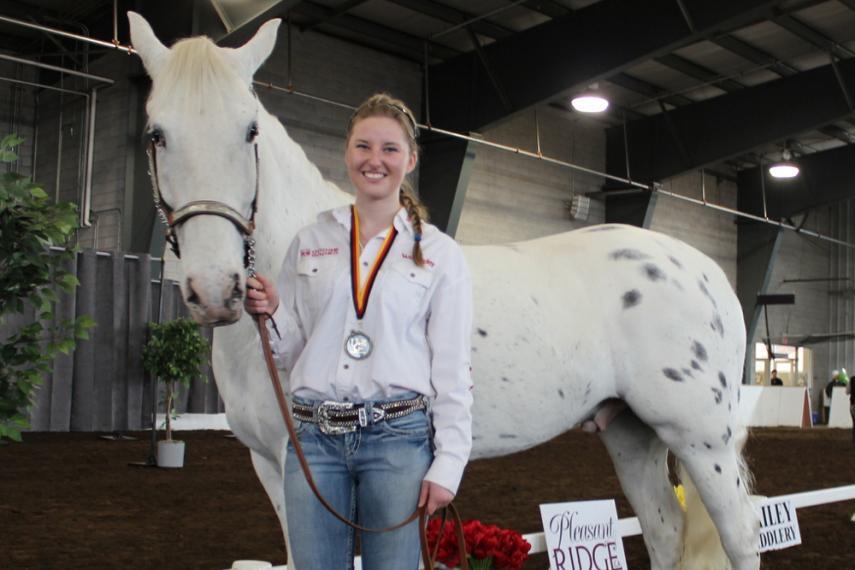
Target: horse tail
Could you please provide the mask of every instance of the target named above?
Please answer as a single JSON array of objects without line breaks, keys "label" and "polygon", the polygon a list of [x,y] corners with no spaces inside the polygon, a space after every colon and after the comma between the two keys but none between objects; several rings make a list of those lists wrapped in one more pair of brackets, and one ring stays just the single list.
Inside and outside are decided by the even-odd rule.
[{"label": "horse tail", "polygon": [[[678,570],[730,570],[732,566],[722,544],[717,530],[688,472],[678,460],[678,476],[683,486],[685,501],[685,513],[683,531],[683,550]],[[740,426],[734,440],[740,479],[745,486],[745,490],[749,495],[752,493],[754,480],[745,460],[743,452],[748,436],[747,426]]]}]

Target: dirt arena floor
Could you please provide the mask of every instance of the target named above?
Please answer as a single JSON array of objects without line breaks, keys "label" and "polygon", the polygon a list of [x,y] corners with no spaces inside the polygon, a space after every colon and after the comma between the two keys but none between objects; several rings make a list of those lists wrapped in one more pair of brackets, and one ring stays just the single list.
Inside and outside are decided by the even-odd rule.
[{"label": "dirt arena floor", "polygon": [[[0,446],[0,569],[195,569],[216,570],[229,568],[234,559],[265,559],[281,565],[285,560],[283,541],[273,511],[251,467],[248,451],[236,440],[218,432],[183,432],[180,436],[188,442],[187,466],[180,471],[128,466],[148,457],[148,433],[134,433],[138,440],[104,440],[96,434],[27,433],[23,443]],[[470,465],[457,502],[464,516],[529,533],[541,530],[538,503],[615,497],[621,518],[632,514],[620,490],[609,459],[599,439],[576,430],[529,451],[509,457],[475,462]],[[776,495],[855,483],[855,454],[849,430],[755,429],[746,451],[761,494]],[[855,501],[798,510],[804,545],[763,556],[764,569],[855,569],[855,524],[848,521],[855,510]],[[640,536],[624,541],[630,569],[650,567]],[[525,568],[547,568],[545,554],[531,557]]]}]

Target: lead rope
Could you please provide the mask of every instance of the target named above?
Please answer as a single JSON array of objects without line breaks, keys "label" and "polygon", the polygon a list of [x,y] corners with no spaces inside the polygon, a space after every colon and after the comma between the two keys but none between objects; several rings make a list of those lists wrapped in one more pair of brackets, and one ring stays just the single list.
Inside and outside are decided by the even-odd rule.
[{"label": "lead rope", "polygon": [[[431,555],[427,540],[426,529],[428,518],[425,507],[417,508],[403,521],[393,526],[382,528],[368,528],[353,522],[336,511],[321,494],[316,485],[296,434],[291,415],[279,378],[278,372],[273,359],[266,322],[270,318],[266,315],[256,315],[255,319],[261,339],[264,356],[268,371],[276,396],[280,411],[300,465],[309,486],[322,505],[337,519],[355,529],[365,532],[388,532],[403,527],[418,518],[422,560],[425,570],[435,570],[434,559]],[[461,519],[457,510],[453,504],[449,504],[446,509],[453,516],[460,555],[460,564],[461,570],[469,570],[465,541]]]}]

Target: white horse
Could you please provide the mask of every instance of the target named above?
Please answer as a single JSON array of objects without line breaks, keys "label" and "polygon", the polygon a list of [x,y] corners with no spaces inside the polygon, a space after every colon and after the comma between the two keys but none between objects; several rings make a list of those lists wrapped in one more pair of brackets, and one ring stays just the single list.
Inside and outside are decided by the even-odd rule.
[{"label": "white horse", "polygon": [[[638,515],[653,569],[677,568],[682,550],[683,516],[665,472],[667,450],[673,452],[695,483],[733,566],[739,570],[759,569],[758,522],[751,505],[735,438],[745,334],[740,306],[722,270],[705,255],[666,235],[622,225],[601,225],[522,243],[464,248],[473,277],[475,312],[472,361],[475,389],[473,458],[510,454],[537,445],[595,416],[600,409],[619,398],[627,408],[600,434],[612,458],[624,492]],[[143,18],[130,13],[132,41],[154,83],[147,107],[157,165],[156,176],[163,201],[175,208],[196,201],[215,201],[248,217],[258,191],[255,217],[256,267],[261,274],[277,275],[287,248],[298,229],[314,221],[318,212],[351,202],[352,197],[325,181],[276,118],[266,112],[251,90],[252,76],[273,49],[279,21],[268,22],[240,49],[223,49],[204,38],[185,39],[170,49],[161,44]],[[279,516],[287,542],[283,496],[283,471],[286,434],[266,372],[253,320],[242,313],[245,274],[243,237],[236,224],[220,214],[193,216],[175,229],[181,253],[183,299],[200,324],[234,324],[215,330],[213,355],[215,375],[233,433],[250,448],[254,467]]]}]

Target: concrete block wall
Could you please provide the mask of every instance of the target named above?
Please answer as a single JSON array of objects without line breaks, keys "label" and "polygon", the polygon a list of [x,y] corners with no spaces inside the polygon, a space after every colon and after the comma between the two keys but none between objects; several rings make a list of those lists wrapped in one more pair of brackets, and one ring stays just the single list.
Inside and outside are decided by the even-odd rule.
[{"label": "concrete block wall", "polygon": [[[650,229],[664,233],[681,240],[703,252],[714,260],[722,267],[732,286],[736,287],[736,253],[737,231],[734,215],[701,206],[697,204],[669,196],[659,195],[651,221]],[[736,209],[736,187],[735,183],[721,179],[707,173],[702,177],[700,170],[677,176],[663,182],[663,190],[682,196],[701,200],[704,193],[708,203]]]},{"label": "concrete block wall", "polygon": [[[604,183],[600,177],[529,157],[482,145],[474,145],[476,155],[456,237],[463,244],[491,244],[521,241],[570,230],[604,220],[604,208],[602,200],[592,200],[587,220],[572,220],[567,204],[573,195],[599,191]],[[605,153],[605,135],[601,126],[589,118],[577,118],[547,106],[538,106],[537,111],[529,109],[485,129],[481,133],[486,140],[533,152],[537,152],[537,132],[539,124],[541,153],[546,156],[600,171],[604,171]]]}]

